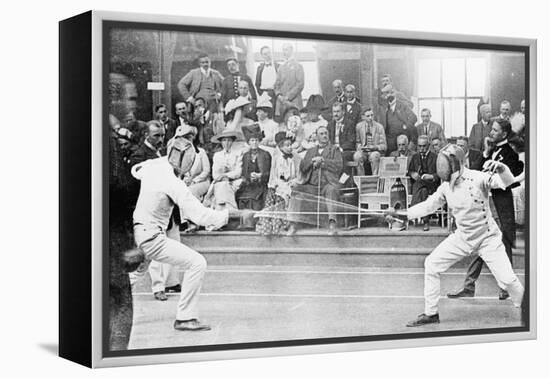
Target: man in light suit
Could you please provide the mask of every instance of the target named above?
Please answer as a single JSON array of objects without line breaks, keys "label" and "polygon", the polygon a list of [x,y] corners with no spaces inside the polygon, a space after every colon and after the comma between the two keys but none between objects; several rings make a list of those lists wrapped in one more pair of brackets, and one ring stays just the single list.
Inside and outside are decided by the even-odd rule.
[{"label": "man in light suit", "polygon": [[204,98],[207,103],[207,109],[212,112],[216,111],[219,102],[221,98],[221,94],[223,78],[221,74],[218,71],[211,68],[211,62],[209,56],[206,54],[202,54],[198,56],[199,68],[193,69],[188,73],[178,82],[177,86],[183,100],[193,105],[197,98]]},{"label": "man in light suit", "polygon": [[275,95],[277,96],[275,115],[281,116],[290,105],[294,105],[299,109],[303,108],[303,102],[301,93],[304,88],[304,70],[302,65],[295,60],[294,55],[293,46],[290,44],[283,44],[283,54],[286,60],[279,68],[274,86]]}]

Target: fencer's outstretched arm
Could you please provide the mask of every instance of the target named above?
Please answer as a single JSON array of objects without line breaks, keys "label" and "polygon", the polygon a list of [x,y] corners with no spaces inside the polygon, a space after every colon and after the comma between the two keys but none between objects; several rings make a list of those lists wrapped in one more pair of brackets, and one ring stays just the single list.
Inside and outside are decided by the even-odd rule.
[{"label": "fencer's outstretched arm", "polygon": [[191,192],[185,183],[181,180],[174,176],[173,180],[167,186],[166,191],[169,196],[180,209],[187,219],[198,225],[210,228],[217,229],[228,223],[229,214],[227,210],[215,210],[205,207]]},{"label": "fencer's outstretched arm", "polygon": [[445,205],[446,201],[446,198],[443,191],[443,185],[440,185],[437,190],[424,201],[407,209],[406,211],[406,215],[408,219],[415,219],[423,217],[429,215],[433,213]]}]

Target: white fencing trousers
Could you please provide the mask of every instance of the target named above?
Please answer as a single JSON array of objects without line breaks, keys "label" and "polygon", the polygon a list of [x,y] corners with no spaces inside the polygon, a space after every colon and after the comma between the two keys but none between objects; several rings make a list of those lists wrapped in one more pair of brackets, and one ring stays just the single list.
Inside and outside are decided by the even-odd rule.
[{"label": "white fencing trousers", "polygon": [[477,250],[472,251],[471,247],[463,241],[458,233],[453,233],[440,244],[435,249],[425,260],[425,280],[424,284],[425,312],[426,315],[433,315],[438,313],[438,303],[440,295],[440,274],[446,271],[454,264],[472,253],[477,252],[487,265],[500,287],[508,291],[515,306],[519,307],[522,301],[524,289],[521,283],[513,271],[512,267],[506,253],[501,237],[494,235],[488,236],[480,245]]},{"label": "white fencing trousers", "polygon": [[[177,269],[173,265],[157,262],[159,261],[152,261],[149,266],[149,273],[151,278],[152,290],[153,294],[160,291],[165,291],[166,287],[176,286],[179,282]],[[178,241],[180,241],[179,227],[172,221],[172,226],[166,233],[168,238]]]},{"label": "white fencing trousers", "polygon": [[198,310],[197,308],[199,295],[206,270],[207,263],[202,255],[178,241],[167,238],[166,234],[158,228],[150,228],[137,224],[134,228],[134,236],[136,240],[136,244],[143,250],[147,259],[172,265],[180,268],[185,271],[181,285],[181,293],[177,308],[176,319],[181,320],[198,319]]}]

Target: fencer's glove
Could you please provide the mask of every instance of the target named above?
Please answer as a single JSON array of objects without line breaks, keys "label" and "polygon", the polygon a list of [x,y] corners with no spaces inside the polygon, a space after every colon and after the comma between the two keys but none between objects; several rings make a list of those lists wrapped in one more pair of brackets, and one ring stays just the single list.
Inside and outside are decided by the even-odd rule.
[{"label": "fencer's glove", "polygon": [[396,210],[393,208],[391,208],[386,211],[385,219],[391,229],[401,230],[406,227],[406,222],[408,221],[407,214],[406,210]]},{"label": "fencer's glove", "polygon": [[143,252],[139,248],[135,248],[125,251],[122,255],[122,259],[124,270],[128,273],[136,271],[141,264],[145,261],[145,256]]}]

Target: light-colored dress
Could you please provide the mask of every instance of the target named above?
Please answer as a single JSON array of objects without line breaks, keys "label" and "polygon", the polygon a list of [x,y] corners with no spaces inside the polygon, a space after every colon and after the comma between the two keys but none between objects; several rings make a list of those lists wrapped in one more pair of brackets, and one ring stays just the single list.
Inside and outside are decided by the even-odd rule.
[{"label": "light-colored dress", "polygon": [[211,168],[209,160],[205,150],[199,147],[199,151],[191,168],[189,172],[187,173],[185,178],[191,180],[191,183],[188,185],[193,195],[199,199],[202,199],[207,192],[210,185],[210,176]]},{"label": "light-colored dress", "polygon": [[[215,153],[213,159],[212,176],[214,180],[205,197],[205,204],[215,208],[220,208],[226,205],[237,208],[235,194],[242,182],[242,151],[235,151],[232,147],[228,153],[224,150]],[[215,181],[223,175],[227,176],[229,180]]]},{"label": "light-colored dress", "polygon": [[288,229],[289,223],[285,214],[290,198],[292,185],[299,182],[300,178],[300,172],[299,167],[301,158],[294,152],[291,157],[285,157],[277,147],[272,164],[265,206],[263,211],[267,213],[265,217],[261,217],[256,225],[256,231],[264,235],[277,235],[282,233]]}]

